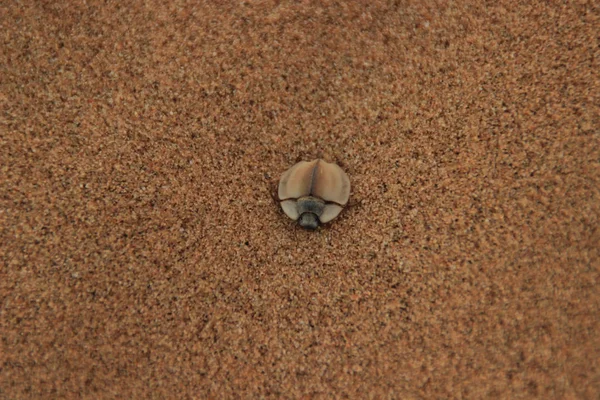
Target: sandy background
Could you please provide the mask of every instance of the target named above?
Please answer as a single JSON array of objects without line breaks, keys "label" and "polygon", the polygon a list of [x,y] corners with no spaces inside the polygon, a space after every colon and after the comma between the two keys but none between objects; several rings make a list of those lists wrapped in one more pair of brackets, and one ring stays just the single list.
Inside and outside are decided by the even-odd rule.
[{"label": "sandy background", "polygon": [[[600,394],[600,230],[600,9],[597,2],[490,1],[288,2],[148,1],[133,2],[7,1],[0,6],[0,398],[424,398],[524,398],[597,399]],[[279,175],[296,161],[320,156],[341,163],[352,178],[352,205],[329,226],[314,233],[301,230],[285,217],[270,195]]]}]

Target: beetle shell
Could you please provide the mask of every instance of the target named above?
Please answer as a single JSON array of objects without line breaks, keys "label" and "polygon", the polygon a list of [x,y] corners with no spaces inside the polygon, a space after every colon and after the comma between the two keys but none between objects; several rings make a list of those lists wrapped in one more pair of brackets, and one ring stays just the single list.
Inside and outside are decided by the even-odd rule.
[{"label": "beetle shell", "polygon": [[300,225],[306,228],[314,229],[321,223],[326,223],[337,217],[347,203],[350,195],[350,181],[348,176],[338,165],[317,159],[309,162],[303,161],[296,164],[282,174],[279,185],[278,194],[282,209],[288,217],[298,221]]}]

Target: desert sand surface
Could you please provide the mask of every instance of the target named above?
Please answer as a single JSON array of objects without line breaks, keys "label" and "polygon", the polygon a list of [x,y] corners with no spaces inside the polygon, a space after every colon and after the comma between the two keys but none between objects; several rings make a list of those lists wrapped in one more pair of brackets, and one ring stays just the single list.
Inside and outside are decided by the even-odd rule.
[{"label": "desert sand surface", "polygon": [[[2,1],[0,13],[0,399],[167,399],[287,398],[412,399],[597,399],[600,395],[600,46],[600,7],[596,1],[230,1]],[[340,163],[352,181],[350,204],[337,219],[313,232],[303,230],[285,216],[272,196],[280,175],[297,161],[318,158]]]}]

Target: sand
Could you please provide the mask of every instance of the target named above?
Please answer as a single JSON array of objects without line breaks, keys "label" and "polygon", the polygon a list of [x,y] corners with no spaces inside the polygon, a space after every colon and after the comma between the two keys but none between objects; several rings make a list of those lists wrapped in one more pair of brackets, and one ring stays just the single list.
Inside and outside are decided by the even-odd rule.
[{"label": "sand", "polygon": [[[594,399],[600,397],[600,46],[600,9],[595,1],[419,1],[172,1],[118,1],[6,1],[0,9],[0,398],[161,398],[347,398],[400,399],[493,398]],[[285,216],[271,195],[281,173],[298,160],[320,157],[340,164],[352,178],[351,204],[336,220],[314,232],[304,231]]]}]

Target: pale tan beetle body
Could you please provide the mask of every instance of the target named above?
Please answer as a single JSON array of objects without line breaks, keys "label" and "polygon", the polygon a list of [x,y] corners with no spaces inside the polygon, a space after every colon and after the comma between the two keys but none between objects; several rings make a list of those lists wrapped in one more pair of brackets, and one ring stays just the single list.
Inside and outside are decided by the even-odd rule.
[{"label": "pale tan beetle body", "polygon": [[320,223],[326,223],[337,217],[347,203],[350,195],[350,181],[348,176],[338,165],[317,159],[309,162],[303,161],[296,164],[282,174],[279,184],[278,195],[283,210],[288,217],[299,222],[301,226],[310,229],[316,229]]}]

